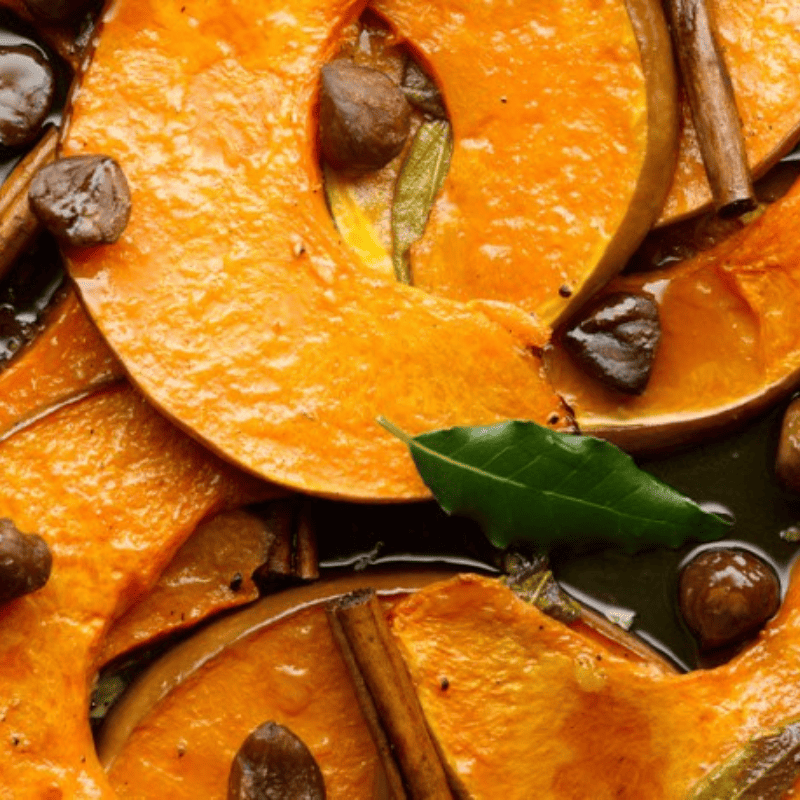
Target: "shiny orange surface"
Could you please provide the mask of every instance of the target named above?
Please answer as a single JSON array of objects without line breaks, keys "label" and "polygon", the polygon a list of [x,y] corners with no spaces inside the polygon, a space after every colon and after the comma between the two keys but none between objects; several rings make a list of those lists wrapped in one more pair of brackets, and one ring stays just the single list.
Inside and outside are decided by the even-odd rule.
[{"label": "shiny orange surface", "polygon": [[[171,632],[187,628],[216,613],[256,600],[260,596],[251,574],[265,562],[275,534],[268,529],[264,521],[242,510],[221,512],[198,527],[176,553],[152,589],[115,622],[105,636],[98,662],[103,664],[134,648],[158,639]],[[238,587],[232,586],[232,581],[237,574],[240,578]]]},{"label": "shiny orange surface", "polygon": [[112,797],[95,754],[87,717],[89,688],[103,632],[110,621],[153,584],[162,568],[202,518],[228,504],[235,505],[265,495],[265,486],[222,464],[158,416],[129,388],[108,389],[63,409],[0,443],[0,516],[12,518],[21,530],[40,532],[53,552],[53,571],[45,589],[2,606],[0,614],[0,797],[4,800],[78,799]]},{"label": "shiny orange surface", "polygon": [[[782,610],[749,648],[723,667],[680,675],[634,659],[540,613],[493,579],[464,575],[424,587],[391,607],[390,622],[451,775],[473,800],[541,797],[550,800],[633,798],[683,800],[698,781],[752,736],[797,714],[800,692],[795,677],[800,669],[800,581],[795,574]],[[258,626],[256,632],[241,636],[263,613],[253,606],[239,625],[235,617],[201,635],[203,647],[171,653],[157,672],[136,689],[128,707],[112,723],[131,730],[129,737],[115,743],[109,776],[120,797],[155,800],[166,791],[177,798],[223,799],[231,758],[248,731],[270,718],[291,727],[309,746],[322,766],[329,798],[372,798],[376,758],[320,606]],[[159,703],[159,685],[172,674],[179,682]],[[232,629],[237,634],[220,653]],[[208,660],[192,667],[206,650]]]},{"label": "shiny orange surface", "polygon": [[289,727],[311,750],[323,771],[328,800],[352,800],[371,797],[376,775],[377,755],[369,733],[360,713],[347,670],[333,641],[323,607],[315,607],[278,622],[232,646],[176,688],[134,732],[108,774],[119,798],[146,800],[161,798],[221,800],[226,797],[228,776],[233,756],[250,731],[269,719]]},{"label": "shiny orange surface", "polygon": [[317,68],[336,51],[338,28],[361,10],[358,2],[295,2],[289,16],[277,0],[246,4],[228,0],[180,9],[183,4],[121,0],[104,32],[96,59],[76,105],[68,150],[112,152],[120,160],[132,185],[134,208],[129,228],[116,246],[71,254],[71,270],[90,311],[139,386],[165,412],[225,456],[262,475],[297,488],[329,495],[381,499],[425,496],[424,489],[403,446],[376,424],[380,414],[411,433],[457,424],[488,423],[509,418],[545,420],[559,407],[527,345],[541,342],[538,326],[512,333],[493,316],[473,306],[434,297],[367,272],[340,243],[323,200],[313,144]]},{"label": "shiny orange surface", "polygon": [[453,772],[474,799],[546,797],[550,800],[630,798],[654,800],[682,800],[705,773],[755,734],[798,714],[800,690],[796,677],[800,668],[800,582],[796,573],[782,610],[751,648],[723,667],[676,676],[622,659],[522,602],[495,582],[469,575],[422,590],[395,607],[393,626],[420,694],[427,718]]},{"label": "shiny orange surface", "polygon": [[[454,151],[448,178],[435,204],[422,240],[414,247],[411,260],[414,284],[427,291],[465,302],[476,298],[510,302],[551,322],[568,302],[558,291],[564,285],[574,294],[589,279],[624,220],[645,164],[648,128],[646,87],[637,42],[624,2],[581,0],[539,4],[460,1],[428,4],[423,15],[414,0],[381,0],[374,6],[423,57],[441,88],[453,127]],[[650,218],[631,236],[642,236],[653,222]],[[661,180],[668,181],[671,158]],[[622,256],[613,272],[621,268],[627,258]]]},{"label": "shiny orange surface", "polygon": [[632,449],[652,449],[692,439],[706,430],[732,425],[793,389],[800,377],[800,323],[796,311],[800,303],[800,239],[797,234],[800,215],[800,182],[796,183],[785,198],[767,209],[761,217],[724,242],[674,268],[618,278],[603,291],[644,291],[657,299],[663,334],[648,387],[640,397],[628,397],[609,391],[583,375],[558,346],[548,357],[550,379],[573,409],[581,428],[613,439]]},{"label": "shiny orange surface", "polygon": [[74,292],[69,292],[52,312],[44,329],[20,356],[0,371],[0,439],[16,426],[34,418],[48,409],[105,383],[121,378],[123,374],[122,366],[113,355],[82,307]]},{"label": "shiny orange surface", "polygon": [[[800,138],[800,73],[797,68],[800,58],[800,13],[795,0],[709,0],[708,5],[734,89],[750,166],[760,175]],[[684,104],[682,131],[677,169],[661,218],[665,222],[685,216],[707,204],[711,199],[688,105]]]}]

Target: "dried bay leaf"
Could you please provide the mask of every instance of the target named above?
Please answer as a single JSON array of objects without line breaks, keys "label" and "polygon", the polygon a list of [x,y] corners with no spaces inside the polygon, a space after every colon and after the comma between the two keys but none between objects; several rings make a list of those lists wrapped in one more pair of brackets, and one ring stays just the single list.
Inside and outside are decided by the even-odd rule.
[{"label": "dried bay leaf", "polygon": [[711,541],[728,533],[730,523],[718,515],[706,511],[687,497],[637,467],[630,456],[609,443],[592,437],[558,433],[531,422],[513,421],[487,426],[450,428],[411,437],[384,419],[380,424],[407,444],[421,477],[446,512],[469,517],[479,523],[493,545],[503,548],[515,542],[529,541],[542,551],[557,545],[615,545],[630,553],[652,546],[677,547],[688,540]]},{"label": "dried bay leaf", "polygon": [[453,142],[450,124],[442,119],[423,122],[416,134],[397,181],[392,209],[393,262],[396,280],[408,284],[412,283],[411,267],[408,252],[411,246],[422,236],[431,208],[448,172],[453,146]]},{"label": "dried bay leaf", "polygon": [[780,800],[793,785],[800,771],[800,719],[793,719],[777,728],[755,737],[706,778],[687,796],[687,800]]}]

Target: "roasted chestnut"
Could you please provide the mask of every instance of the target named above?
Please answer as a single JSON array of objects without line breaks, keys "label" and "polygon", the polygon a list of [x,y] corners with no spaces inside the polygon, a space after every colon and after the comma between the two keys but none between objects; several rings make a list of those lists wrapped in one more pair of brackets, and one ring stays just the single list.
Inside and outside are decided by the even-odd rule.
[{"label": "roasted chestnut", "polygon": [[0,522],[0,603],[4,603],[37,590],[45,585],[51,572],[52,560],[50,551],[46,543],[40,536],[21,532],[11,520],[3,518]]},{"label": "roasted chestnut", "polygon": [[612,389],[629,394],[641,394],[648,383],[661,332],[657,304],[649,296],[626,293],[615,293],[602,298],[589,308],[580,320],[567,329],[563,336],[564,347],[576,361],[591,375]]},{"label": "roasted chestnut", "polygon": [[29,143],[37,137],[51,109],[55,92],[55,76],[50,63],[38,49],[26,44],[0,47],[0,144],[5,147],[18,147]]},{"label": "roasted chestnut", "polygon": [[84,246],[115,242],[125,229],[131,212],[131,195],[125,175],[117,162],[108,156],[87,154],[63,158],[41,169],[32,180],[29,192],[29,201],[32,210],[46,228],[62,242],[73,245]]},{"label": "roasted chestnut", "polygon": [[780,589],[778,579],[772,568],[756,555],[744,549],[732,548],[713,548],[701,552],[682,569],[679,580],[679,604],[684,620],[697,638],[702,650],[710,650],[740,642],[757,631],[778,609],[780,601]]},{"label": "roasted chestnut", "polygon": [[245,740],[234,758],[229,778],[228,791],[228,800],[313,800],[323,800],[326,796],[324,782],[319,766],[305,744],[289,729],[270,720],[256,728]]},{"label": "roasted chestnut", "polygon": [[377,70],[360,66],[341,58],[324,66],[321,73],[320,116],[320,146],[325,160],[336,169],[354,172],[365,172],[379,169],[401,152],[410,131],[411,109],[402,92],[387,75]]}]

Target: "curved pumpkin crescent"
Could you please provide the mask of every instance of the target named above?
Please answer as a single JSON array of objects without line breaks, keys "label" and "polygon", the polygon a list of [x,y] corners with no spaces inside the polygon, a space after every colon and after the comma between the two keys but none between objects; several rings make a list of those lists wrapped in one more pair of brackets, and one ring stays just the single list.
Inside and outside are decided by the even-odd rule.
[{"label": "curved pumpkin crescent", "polygon": [[796,234],[800,210],[800,183],[798,179],[785,197],[767,209],[759,218],[723,242],[676,267],[615,278],[603,292],[641,292],[653,296],[659,307],[662,335],[648,386],[641,396],[622,396],[597,384],[580,371],[557,342],[547,352],[548,371],[554,386],[570,405],[581,430],[610,440],[633,453],[654,453],[698,441],[701,437],[729,430],[783,398],[800,385],[800,324],[795,313],[800,303],[800,242]]},{"label": "curved pumpkin crescent", "polygon": [[[511,418],[564,420],[560,402],[547,384],[533,350],[547,338],[524,310],[507,304],[475,305],[436,297],[365,273],[337,236],[320,191],[313,114],[319,66],[335,55],[341,27],[364,7],[355,0],[297,0],[288,13],[283,0],[224,0],[196,5],[150,0],[120,0],[105,28],[95,60],[76,103],[67,152],[112,152],[121,162],[132,184],[134,209],[127,232],[116,246],[70,254],[70,268],[89,311],[137,384],[173,420],[227,458],[264,477],[313,493],[361,499],[418,498],[427,494],[404,447],[379,428],[374,419],[381,414],[411,433],[452,425],[486,423]],[[607,59],[608,47],[618,48],[635,79],[622,94],[626,108],[632,93],[640,98],[622,118],[634,136],[625,167],[635,185],[646,134],[643,84],[635,41],[623,5],[610,1],[603,6],[615,21],[613,44],[606,30],[586,58]],[[520,17],[515,4],[502,3],[503,12]],[[467,27],[474,5],[462,4]],[[455,43],[465,37],[453,29]]]},{"label": "curved pumpkin crescent", "polygon": [[122,379],[124,370],[104,342],[79,302],[76,294],[70,291],[51,312],[44,328],[24,351],[6,367],[0,371],[0,442],[19,429],[52,411],[56,407],[87,395],[104,384]]},{"label": "curved pumpkin crescent", "polygon": [[[388,603],[397,603],[402,595],[454,578],[453,570],[401,572],[374,570],[358,575],[345,575],[275,594],[198,632],[155,662],[109,712],[98,743],[99,756],[114,787],[135,786],[134,797],[153,797],[164,792],[165,773],[174,781],[175,797],[217,797],[223,795],[233,754],[250,729],[270,718],[292,729],[312,750],[325,777],[327,798],[371,798],[378,760],[324,612],[323,601],[369,585]],[[597,614],[561,630],[563,635],[576,635],[631,663],[648,664],[653,673],[672,672],[672,667],[630,635],[620,631],[606,621],[597,628]],[[186,750],[182,758],[175,758],[173,741],[176,731],[185,729]],[[330,731],[338,732],[334,744]]]},{"label": "curved pumpkin crescent", "polygon": [[497,3],[434,3],[421,15],[415,0],[379,0],[373,7],[426,59],[446,98],[456,143],[451,168],[421,240],[412,249],[412,271],[416,287],[465,302],[475,299],[509,302],[555,326],[622,269],[660,213],[676,163],[678,96],[669,34],[660,5],[649,0],[598,3],[586,8],[582,2],[562,2],[556,6]]},{"label": "curved pumpkin crescent", "polygon": [[88,720],[88,691],[105,626],[152,585],[178,546],[204,517],[227,505],[235,506],[276,495],[276,490],[225,465],[167,423],[129,387],[110,388],[65,407],[0,443],[0,517],[12,518],[21,530],[39,532],[47,541],[53,555],[53,571],[45,588],[4,605],[0,613],[0,799],[113,797],[96,756]]},{"label": "curved pumpkin crescent", "polygon": [[[795,570],[783,607],[758,639],[723,666],[681,674],[606,646],[607,642],[547,617],[493,579],[464,574],[424,586],[393,605],[389,619],[430,725],[460,796],[474,798],[601,797],[684,799],[704,774],[757,734],[797,715],[800,580]],[[368,797],[374,778],[375,751],[359,722],[356,702],[323,614],[311,606],[308,588],[267,599],[202,631],[153,664],[111,714],[99,748],[113,786],[136,786],[131,797],[148,798],[163,795],[165,779],[176,797],[218,797],[224,792],[232,756],[248,731],[270,717],[292,728],[312,749],[325,775],[329,798]],[[345,586],[316,586],[317,597],[350,589],[359,582],[348,575]],[[381,586],[384,578],[367,575],[360,579]],[[176,758],[176,737],[182,737],[185,751]],[[342,733],[333,745],[330,730]],[[293,605],[301,608],[297,615],[287,613]]]}]

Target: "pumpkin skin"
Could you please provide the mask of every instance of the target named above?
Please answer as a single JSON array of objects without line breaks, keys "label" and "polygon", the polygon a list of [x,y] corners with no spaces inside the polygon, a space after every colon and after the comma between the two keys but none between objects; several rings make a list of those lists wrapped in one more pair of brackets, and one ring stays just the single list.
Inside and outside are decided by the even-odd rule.
[{"label": "pumpkin skin", "polygon": [[4,605],[0,612],[0,770],[0,798],[7,799],[113,797],[94,752],[87,714],[90,683],[104,630],[111,620],[150,588],[176,549],[204,517],[220,509],[268,498],[274,490],[213,457],[158,416],[130,387],[110,388],[58,410],[0,443],[0,516],[13,519],[21,531],[38,531],[49,544],[53,557],[52,575],[44,589]]},{"label": "pumpkin skin", "polygon": [[[535,350],[546,341],[525,308],[494,300],[480,303],[453,301],[384,280],[360,266],[338,238],[323,201],[315,152],[313,107],[319,66],[336,53],[339,29],[361,10],[363,3],[305,1],[293,5],[291,24],[276,0],[244,5],[236,0],[222,0],[180,13],[181,4],[123,0],[106,26],[94,62],[76,104],[66,152],[114,152],[132,184],[134,209],[128,229],[117,246],[70,253],[70,269],[89,311],[139,387],[166,414],[219,453],[259,475],[307,492],[357,499],[411,499],[428,495],[404,447],[375,423],[381,414],[411,434],[436,428],[523,418],[564,426],[564,410],[543,377]],[[639,78],[634,107],[631,183],[635,184],[646,133],[643,84],[630,26],[622,31],[624,61]],[[618,19],[626,17],[623,5],[607,2],[601,7]],[[450,30],[464,61],[466,33]],[[467,14],[465,24],[480,29],[484,18]],[[439,53],[429,54],[434,71]]]},{"label": "pumpkin skin", "polygon": [[656,452],[699,440],[701,436],[731,428],[792,391],[800,379],[800,326],[796,312],[800,299],[800,243],[796,234],[800,208],[800,181],[796,182],[784,198],[771,206],[758,219],[718,245],[673,268],[620,277],[611,282],[601,294],[623,291],[648,293],[658,302],[662,336],[647,389],[640,397],[623,397],[591,381],[571,360],[557,341],[547,354],[548,373],[555,388],[571,406],[582,431],[609,439],[632,452]]}]

